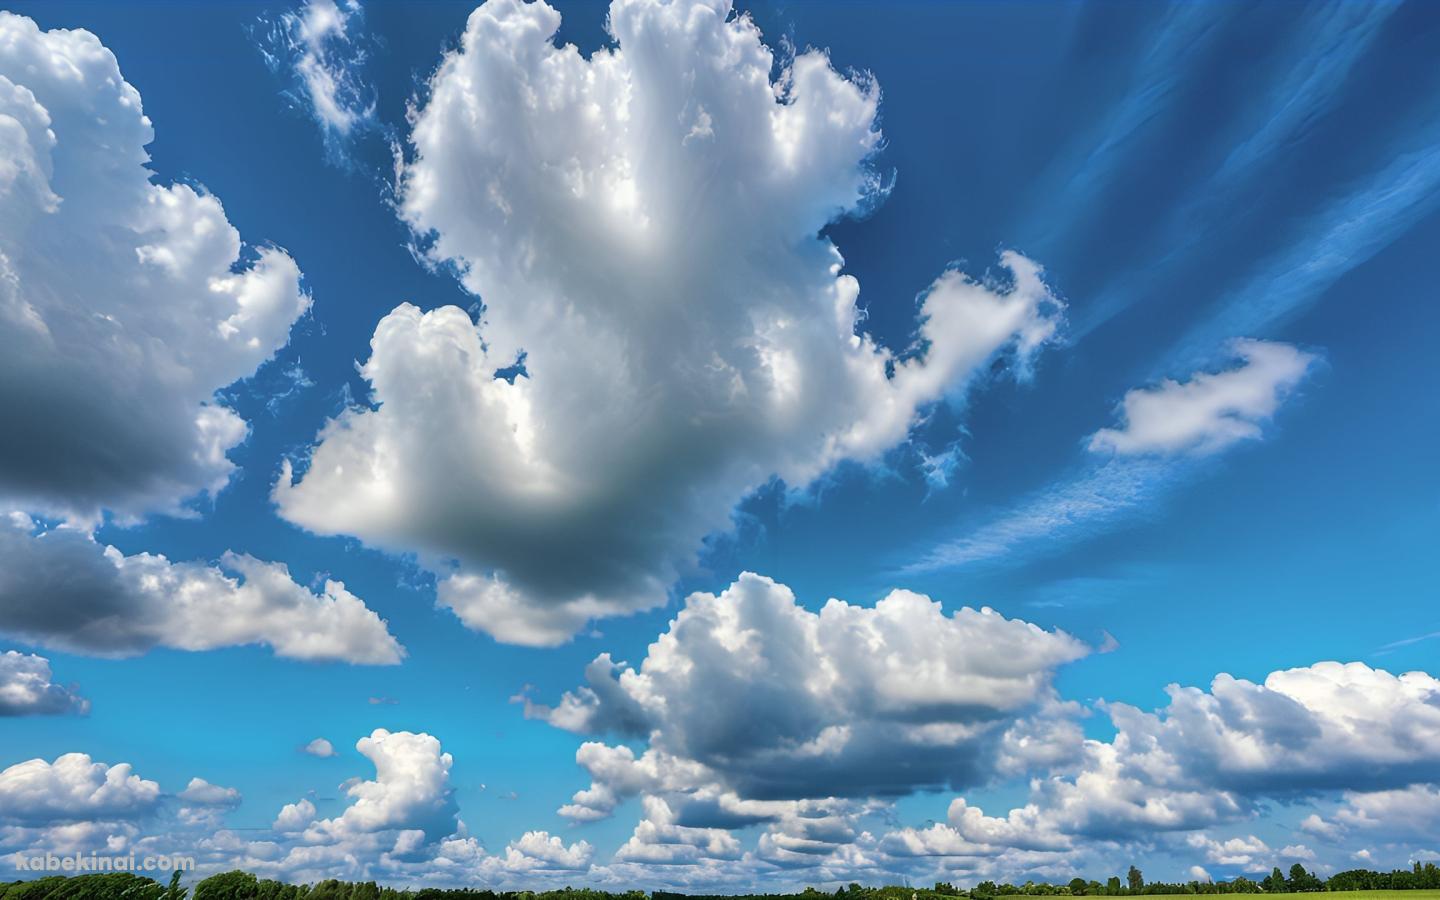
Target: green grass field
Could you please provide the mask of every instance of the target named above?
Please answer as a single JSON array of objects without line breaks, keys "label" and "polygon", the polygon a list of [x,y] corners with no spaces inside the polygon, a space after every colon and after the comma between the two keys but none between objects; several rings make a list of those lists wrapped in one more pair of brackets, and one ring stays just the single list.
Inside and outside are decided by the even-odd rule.
[{"label": "green grass field", "polygon": [[[1346,891],[1299,893],[1255,894],[1236,894],[1223,896],[1250,900],[1276,897],[1293,898],[1304,898],[1304,900],[1440,900],[1440,890],[1374,890],[1372,891]],[[1177,895],[1136,895],[1128,900],[1174,900]]]}]

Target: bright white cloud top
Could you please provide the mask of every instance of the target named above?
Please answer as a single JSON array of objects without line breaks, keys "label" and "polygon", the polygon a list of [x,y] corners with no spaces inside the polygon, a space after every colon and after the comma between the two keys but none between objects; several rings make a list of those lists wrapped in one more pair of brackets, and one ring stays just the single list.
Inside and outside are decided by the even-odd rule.
[{"label": "bright white cloud top", "polygon": [[439,599],[467,624],[508,642],[542,645],[564,642],[590,619],[656,606],[710,533],[727,531],[735,503],[775,478],[801,489],[844,459],[872,463],[904,440],[929,403],[960,399],[975,373],[1007,351],[1021,371],[1055,332],[1060,308],[1035,263],[1013,251],[1000,256],[1008,281],[978,281],[951,271],[935,280],[920,303],[916,343],[900,353],[880,346],[860,329],[859,286],[821,228],[873,201],[881,187],[868,161],[879,145],[876,84],[838,74],[820,51],[785,59],[773,82],[774,55],[751,22],[720,3],[615,2],[608,21],[618,45],[584,58],[576,48],[552,43],[560,15],[546,5],[493,0],[471,14],[460,48],[446,57],[414,119],[411,160],[400,175],[400,208],[436,263],[453,264],[485,308],[478,324],[456,306],[423,312],[403,304],[379,323],[363,370],[378,409],[350,409],[325,427],[306,472],[284,472],[273,495],[284,517],[321,534],[352,534],[375,546],[418,553],[441,576]]},{"label": "bright white cloud top", "polygon": [[1078,747],[1079,735],[1067,722],[1049,722],[1061,705],[1050,682],[1057,667],[1086,655],[1088,647],[1063,632],[1054,632],[983,609],[963,608],[947,616],[938,603],[918,594],[897,590],[869,609],[832,599],[816,614],[805,609],[785,586],[748,573],[721,594],[694,594],[637,668],[616,665],[604,654],[588,667],[589,685],[566,695],[554,709],[527,703],[527,714],[572,731],[650,740],[640,759],[625,745],[586,744],[576,757],[596,781],[561,812],[577,821],[603,817],[626,795],[666,793],[683,823],[774,819],[789,806],[764,802],[888,796],[987,783],[1003,770],[1045,767]]}]

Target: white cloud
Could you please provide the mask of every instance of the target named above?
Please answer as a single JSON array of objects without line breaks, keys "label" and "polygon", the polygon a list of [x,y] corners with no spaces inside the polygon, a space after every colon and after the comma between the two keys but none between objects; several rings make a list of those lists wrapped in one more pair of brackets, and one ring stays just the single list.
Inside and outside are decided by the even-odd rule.
[{"label": "white cloud", "polygon": [[159,784],[134,775],[130,764],[105,765],[82,753],[66,753],[51,763],[39,758],[13,765],[0,772],[0,821],[7,820],[42,824],[110,817],[133,817],[153,810],[160,798]]},{"label": "white cloud", "polygon": [[510,872],[526,872],[541,869],[556,871],[582,871],[588,868],[593,855],[593,849],[589,843],[582,840],[568,846],[558,837],[543,831],[530,831],[508,845],[502,866]]},{"label": "white cloud", "polygon": [[191,779],[186,788],[176,796],[183,802],[195,806],[230,808],[238,806],[241,801],[241,794],[236,788],[224,787],[212,784],[203,779],[196,777]]},{"label": "white cloud", "polygon": [[1118,410],[1123,426],[1098,430],[1087,443],[1093,457],[1077,471],[1043,487],[1011,509],[932,549],[904,570],[910,573],[933,571],[1011,556],[1038,547],[1051,548],[1065,540],[1089,536],[1128,518],[1154,511],[1167,492],[1196,476],[1195,460],[1219,452],[1243,440],[1261,438],[1261,427],[1312,368],[1317,357],[1281,343],[1236,339],[1226,346],[1241,364],[1219,372],[1196,372],[1185,383],[1167,380],[1156,386],[1128,391]]},{"label": "white cloud", "polygon": [[145,148],[154,135],[137,90],[124,81],[114,55],[86,30],[42,31],[27,17],[0,13],[0,253],[0,403],[7,421],[0,433],[0,512],[13,509],[66,520],[70,527],[39,534],[23,513],[0,521],[0,632],[34,643],[87,652],[130,654],[161,644],[191,649],[262,642],[293,658],[397,663],[402,652],[379,618],[335,581],[319,597],[291,581],[283,566],[228,553],[219,568],[144,554],[126,557],[86,535],[109,514],[128,524],[154,513],[189,515],[188,500],[226,487],[234,468],[226,454],[248,436],[248,424],[216,398],[217,390],[252,374],[287,342],[291,326],[309,306],[295,261],[276,247],[245,248],[217,198],[189,185],[156,185]]},{"label": "white cloud", "polygon": [[663,799],[648,795],[643,801],[644,815],[631,836],[615,854],[615,861],[665,865],[696,862],[705,859],[739,859],[742,854],[740,841],[724,829],[688,827],[676,824],[676,816]]},{"label": "white cloud", "polygon": [[1187,452],[1201,455],[1217,452],[1241,440],[1260,438],[1261,423],[1271,418],[1287,393],[1303,379],[1316,357],[1286,344],[1238,338],[1230,343],[1230,349],[1241,365],[1217,373],[1199,372],[1183,383],[1168,379],[1155,387],[1127,391],[1118,411],[1124,425],[1097,431],[1088,442],[1091,451],[1111,451],[1121,454],[1169,454]]},{"label": "white cloud", "polygon": [[375,764],[375,779],[352,783],[344,793],[354,801],[337,818],[316,821],[307,832],[317,839],[385,831],[419,830],[431,841],[453,833],[456,826],[456,807],[449,781],[449,773],[453,760],[450,754],[442,752],[440,741],[425,733],[393,732],[380,728],[356,742],[356,750]]},{"label": "white cloud", "polygon": [[310,755],[322,758],[328,758],[337,755],[330,741],[324,738],[315,738],[304,746],[303,751]]},{"label": "white cloud", "polygon": [[72,713],[85,714],[89,712],[90,702],[79,695],[75,688],[53,683],[49,660],[40,656],[11,650],[0,653],[0,716],[48,715]]},{"label": "white cloud", "polygon": [[378,408],[348,410],[324,428],[306,472],[284,471],[273,495],[284,517],[319,533],[350,533],[377,547],[416,552],[440,575],[439,599],[467,624],[513,643],[562,643],[591,619],[656,606],[711,533],[727,531],[734,504],[775,478],[801,489],[842,461],[873,462],[902,442],[930,403],[961,400],[974,376],[1007,351],[1021,373],[1056,330],[1060,309],[1035,263],[1014,252],[1001,254],[1007,284],[944,272],[921,300],[914,345],[896,353],[859,331],[858,284],[821,228],[877,199],[878,87],[866,77],[842,78],[819,51],[785,60],[773,82],[774,57],[748,18],[731,16],[728,3],[616,0],[608,20],[618,45],[584,56],[552,42],[560,15],[546,5],[493,0],[472,13],[459,50],[446,56],[416,117],[399,193],[403,217],[428,243],[430,260],[452,264],[486,307],[478,325],[461,309],[400,306],[378,324],[364,371]]},{"label": "white cloud", "polygon": [[1326,821],[1317,814],[1311,813],[1302,820],[1299,827],[1303,831],[1329,841],[1337,839],[1341,834],[1341,829],[1333,824]]},{"label": "white cloud", "polygon": [[247,425],[235,412],[215,402],[216,390],[251,374],[287,341],[291,325],[309,306],[295,263],[282,251],[268,246],[246,253],[217,198],[184,184],[155,185],[145,149],[153,134],[137,91],[123,79],[114,56],[88,31],[40,31],[29,18],[0,13],[0,151],[0,340],[0,405],[6,410],[7,426],[0,434],[0,505],[93,523],[107,509],[128,520],[153,512],[180,512],[187,497],[224,488],[234,467],[225,454],[246,437]]},{"label": "white cloud", "polygon": [[163,556],[145,553],[128,556],[98,543],[90,535],[64,527],[39,532],[27,517],[17,514],[0,520],[0,632],[23,641],[73,652],[112,656],[136,655],[159,645],[194,650],[262,643],[281,656],[306,660],[335,660],[373,664],[398,664],[405,651],[388,631],[385,622],[338,581],[327,581],[319,594],[295,582],[284,565],[264,562],[243,554],[225,553],[218,567],[197,563],[172,563]]},{"label": "white cloud", "polygon": [[311,115],[322,128],[332,150],[338,150],[341,142],[359,128],[373,122],[375,115],[375,90],[363,80],[362,69],[368,58],[368,43],[363,32],[364,9],[359,0],[347,0],[339,4],[331,0],[305,0],[298,9],[278,16],[260,42],[260,49],[271,69],[294,77],[295,87],[290,93],[292,100]]},{"label": "white cloud", "polygon": [[285,833],[293,833],[303,831],[315,820],[317,811],[313,803],[308,799],[303,798],[297,802],[283,806],[272,826],[276,832]]},{"label": "white cloud", "polygon": [[[949,827],[969,842],[1032,848],[1038,836],[1054,847],[1070,846],[1076,839],[1132,840],[1163,831],[1189,831],[1254,816],[1263,800],[1293,800],[1343,789],[1358,791],[1408,785],[1440,764],[1440,681],[1420,671],[1397,676],[1359,663],[1320,662],[1308,667],[1272,672],[1261,685],[1221,674],[1207,691],[1171,685],[1169,706],[1151,714],[1121,703],[1105,706],[1118,732],[1111,741],[1088,740],[1074,770],[1032,781],[1030,802],[1002,817],[990,817],[958,800]],[[1211,861],[1239,858],[1245,849],[1237,844],[1217,847]],[[1334,827],[1311,815],[1301,827],[1321,835],[1334,834]],[[1401,797],[1405,792],[1369,793],[1374,798]],[[1306,859],[1298,845],[1280,853]]]},{"label": "white cloud", "polygon": [[1014,755],[1045,756],[1037,745],[1059,740],[1079,750],[1079,732],[1035,728],[1025,719],[1055,703],[1051,680],[1056,667],[1085,655],[1087,647],[1069,636],[983,610],[962,608],[947,616],[939,604],[913,592],[894,591],[870,609],[831,599],[817,614],[804,609],[786,587],[748,572],[722,594],[693,594],[638,667],[618,666],[603,655],[587,668],[588,686],[567,694],[554,709],[527,703],[527,712],[568,730],[649,738],[650,749],[637,760],[628,748],[586,744],[576,756],[596,780],[593,788],[576,796],[566,813],[581,819],[607,813],[619,796],[686,789],[691,806],[703,801],[710,817],[772,819],[777,809],[746,809],[740,797],[762,801],[851,796],[898,795],[946,785],[965,786],[989,780]]}]

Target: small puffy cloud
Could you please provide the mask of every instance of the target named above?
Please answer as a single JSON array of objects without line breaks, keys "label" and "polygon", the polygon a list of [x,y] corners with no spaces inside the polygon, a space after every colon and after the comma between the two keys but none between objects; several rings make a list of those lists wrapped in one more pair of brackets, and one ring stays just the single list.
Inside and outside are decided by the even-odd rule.
[{"label": "small puffy cloud", "polygon": [[324,738],[315,738],[304,746],[302,749],[307,754],[321,758],[328,758],[337,755],[330,741]]},{"label": "small puffy cloud", "polygon": [[[588,685],[565,695],[554,708],[527,703],[527,712],[568,730],[649,739],[649,748],[638,760],[629,748],[587,743],[576,757],[596,781],[566,809],[574,819],[602,816],[623,796],[689,788],[690,816],[756,821],[774,818],[776,809],[745,808],[747,801],[901,795],[920,790],[971,785],[992,779],[1012,753],[1045,756],[1037,745],[1057,740],[1078,751],[1079,732],[1033,727],[1028,719],[1056,703],[1051,682],[1056,667],[1085,655],[1089,648],[1063,632],[1054,632],[983,609],[963,608],[947,615],[938,603],[915,593],[896,590],[871,608],[831,599],[817,614],[800,605],[788,588],[749,572],[720,594],[694,593],[638,667],[617,665],[603,655],[587,668]],[[707,796],[692,790],[712,782]]]},{"label": "small puffy cloud", "polygon": [[1305,377],[1316,357],[1287,344],[1237,338],[1228,347],[1240,364],[1223,372],[1198,372],[1184,383],[1168,379],[1157,386],[1129,391],[1119,406],[1122,427],[1101,429],[1092,436],[1088,445],[1092,451],[1108,451],[1123,455],[1191,453],[1201,455],[1217,452],[1237,442],[1261,437],[1261,424],[1271,418],[1286,395]]},{"label": "small puffy cloud", "polygon": [[260,37],[260,49],[270,69],[294,80],[294,87],[286,93],[297,106],[310,114],[323,129],[329,149],[337,153],[351,133],[375,121],[375,89],[366,83],[361,73],[369,54],[369,43],[363,31],[364,9],[359,0],[305,0],[300,7],[277,17]]},{"label": "small puffy cloud", "polygon": [[398,664],[405,652],[378,616],[338,581],[327,581],[319,594],[295,582],[283,564],[264,562],[244,554],[225,553],[218,567],[199,563],[173,563],[159,555],[144,553],[127,556],[82,532],[64,527],[40,532],[29,518],[19,514],[0,519],[0,633],[31,643],[73,652],[110,656],[131,656],[161,645],[192,651],[251,644],[269,645],[280,656],[305,660],[335,660],[371,664]]},{"label": "small puffy cloud", "polygon": [[776,479],[801,490],[845,460],[873,464],[904,441],[932,404],[963,401],[967,387],[1004,355],[1021,375],[1056,331],[1061,310],[1035,262],[1013,251],[1001,255],[1004,276],[978,279],[950,270],[936,278],[918,304],[914,342],[899,350],[882,346],[864,331],[857,284],[823,229],[840,217],[866,209],[884,193],[870,160],[880,146],[877,87],[869,77],[840,75],[819,50],[777,60],[752,21],[723,2],[615,0],[607,20],[616,43],[588,56],[553,41],[561,16],[547,4],[492,0],[472,13],[458,49],[446,55],[413,119],[410,156],[400,175],[399,208],[436,264],[452,267],[485,307],[478,323],[457,306],[425,311],[404,303],[378,323],[362,373],[371,386],[372,406],[347,410],[323,429],[306,469],[284,468],[273,495],[283,517],[318,533],[355,535],[373,546],[416,554],[439,575],[439,600],[466,624],[513,644],[552,645],[566,641],[591,619],[657,606],[712,533],[727,531],[735,504]]},{"label": "small puffy cloud", "polygon": [[10,650],[0,654],[0,717],[28,715],[85,714],[89,711],[89,701],[79,695],[75,688],[54,683],[49,660],[41,656]]},{"label": "small puffy cloud", "polygon": [[1305,832],[1329,841],[1334,841],[1341,836],[1342,830],[1336,825],[1325,820],[1317,814],[1311,813],[1302,820],[1299,827]]},{"label": "small puffy cloud", "polygon": [[191,779],[186,788],[176,796],[183,802],[195,806],[226,808],[234,808],[240,804],[242,798],[238,789],[214,785],[198,777]]},{"label": "small puffy cloud", "polygon": [[153,512],[183,512],[186,498],[224,488],[234,467],[225,455],[248,435],[245,421],[213,398],[217,389],[250,375],[287,341],[291,325],[309,306],[295,261],[275,247],[246,250],[217,198],[185,184],[155,184],[145,148],[154,135],[137,90],[124,80],[114,55],[86,30],[41,31],[29,18],[0,12],[0,213],[0,406],[6,410],[6,427],[0,431],[0,506],[93,523],[106,509],[127,520]]},{"label": "small puffy cloud", "polygon": [[285,805],[277,816],[272,826],[275,831],[282,833],[293,833],[302,831],[310,825],[316,818],[317,811],[312,801],[303,798],[295,803]]},{"label": "small puffy cloud", "polygon": [[540,870],[575,872],[587,869],[593,856],[593,849],[589,843],[582,840],[567,846],[560,837],[541,831],[531,831],[525,833],[521,838],[507,845],[505,856],[495,864],[514,874]]},{"label": "small puffy cloud", "polygon": [[425,733],[391,732],[381,728],[356,742],[356,750],[372,762],[376,770],[375,779],[351,783],[344,792],[353,801],[337,818],[316,821],[310,830],[316,836],[342,838],[349,835],[387,831],[418,830],[432,841],[455,832],[457,808],[448,778],[453,758],[442,751],[439,740]]},{"label": "small puffy cloud", "polygon": [[1206,860],[1217,865],[1242,868],[1252,870],[1269,868],[1279,854],[1274,851],[1261,839],[1252,835],[1221,840],[1212,839],[1207,835],[1199,833],[1190,836],[1188,842],[1190,847],[1203,852]]},{"label": "small puffy cloud", "polygon": [[131,818],[153,811],[161,797],[159,784],[134,774],[130,765],[125,763],[108,766],[82,753],[68,753],[60,756],[52,763],[38,758],[13,765],[0,772],[0,821],[41,824],[110,818]]}]

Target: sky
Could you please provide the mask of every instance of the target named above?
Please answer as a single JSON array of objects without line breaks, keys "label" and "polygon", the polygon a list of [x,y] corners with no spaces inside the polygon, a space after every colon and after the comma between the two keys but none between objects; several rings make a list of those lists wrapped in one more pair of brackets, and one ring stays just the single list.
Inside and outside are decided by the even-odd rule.
[{"label": "sky", "polygon": [[1103,879],[1136,863],[1154,880],[1248,877],[1299,862],[1322,873],[1440,859],[1440,384],[1432,341],[1440,322],[1440,14],[1427,3],[665,3],[187,3],[13,2],[0,21],[0,853],[191,853],[204,873],[239,868],[294,882],[334,877],[407,885],[561,886],[736,892],[850,884]]}]

